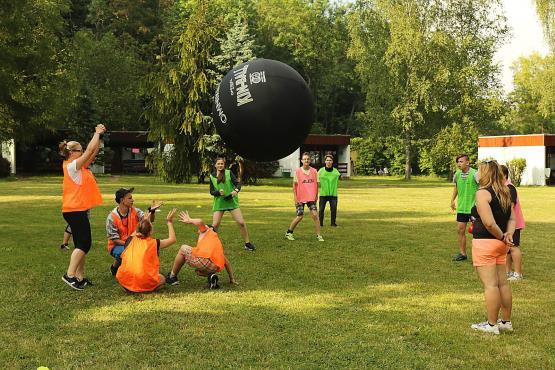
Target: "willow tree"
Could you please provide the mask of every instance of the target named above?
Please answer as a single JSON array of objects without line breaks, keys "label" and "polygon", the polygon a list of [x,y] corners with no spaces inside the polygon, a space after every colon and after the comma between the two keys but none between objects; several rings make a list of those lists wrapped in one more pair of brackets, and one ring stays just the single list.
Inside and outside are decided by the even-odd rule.
[{"label": "willow tree", "polygon": [[151,75],[148,83],[151,88],[151,97],[145,113],[150,125],[150,138],[160,144],[147,163],[165,180],[172,182],[188,182],[194,174],[198,174],[200,166],[200,154],[204,149],[204,134],[211,132],[211,119],[209,115],[211,109],[212,83],[208,75],[209,61],[215,47],[217,37],[220,32],[222,19],[218,11],[217,4],[208,0],[199,0],[186,3],[184,7],[175,9],[175,13],[180,15],[171,26],[173,31],[161,48],[158,57],[158,70]]},{"label": "willow tree", "polygon": [[543,26],[545,35],[548,42],[553,53],[555,49],[555,0],[535,0],[535,3],[538,15]]}]

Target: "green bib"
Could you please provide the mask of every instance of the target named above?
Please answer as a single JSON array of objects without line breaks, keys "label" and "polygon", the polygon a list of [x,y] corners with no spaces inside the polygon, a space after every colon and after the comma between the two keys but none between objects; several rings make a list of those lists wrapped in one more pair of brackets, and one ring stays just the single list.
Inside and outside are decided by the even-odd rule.
[{"label": "green bib", "polygon": [[456,183],[457,189],[457,213],[470,214],[472,208],[475,204],[475,194],[479,187],[475,180],[475,175],[477,170],[470,168],[467,176],[464,180],[461,175],[463,171],[457,170],[455,174]]},{"label": "green bib", "polygon": [[337,197],[338,184],[340,176],[339,172],[335,167],[331,172],[326,171],[323,166],[318,172],[319,188],[320,196],[333,196]]},{"label": "green bib", "polygon": [[218,211],[229,210],[239,208],[238,195],[230,199],[224,199],[228,196],[234,191],[234,186],[231,180],[230,170],[225,170],[225,180],[222,184],[217,182],[217,178],[210,174],[210,179],[213,185],[216,190],[224,190],[224,196],[215,196],[214,198],[212,211]]}]

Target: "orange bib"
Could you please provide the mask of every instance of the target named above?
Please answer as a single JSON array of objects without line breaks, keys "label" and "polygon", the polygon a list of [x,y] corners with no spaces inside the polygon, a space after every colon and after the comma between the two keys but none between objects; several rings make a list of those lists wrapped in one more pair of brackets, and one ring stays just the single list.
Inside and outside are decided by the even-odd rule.
[{"label": "orange bib", "polygon": [[69,161],[63,161],[63,170],[64,176],[63,181],[62,212],[70,212],[85,211],[102,204],[102,197],[95,179],[91,171],[85,168],[81,168],[81,174],[82,178],[81,185],[76,184],[69,175],[67,168]]},{"label": "orange bib", "polygon": [[196,247],[192,249],[192,255],[196,257],[208,258],[218,267],[220,272],[224,268],[225,264],[225,259],[224,255],[223,246],[216,232],[215,233],[210,227],[203,238],[199,240]]},{"label": "orange bib", "polygon": [[155,290],[160,283],[159,268],[159,262],[157,244],[157,240],[150,237],[144,238],[134,236],[121,255],[122,263],[117,272],[116,278],[123,287],[130,291],[137,292],[149,292]]}]

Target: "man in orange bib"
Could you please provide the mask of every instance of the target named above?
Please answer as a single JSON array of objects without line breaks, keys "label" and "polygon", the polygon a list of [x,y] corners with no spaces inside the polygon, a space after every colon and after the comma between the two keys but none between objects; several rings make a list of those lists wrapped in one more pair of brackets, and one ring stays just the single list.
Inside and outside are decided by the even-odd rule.
[{"label": "man in orange bib", "polygon": [[166,282],[171,285],[178,285],[179,281],[177,275],[185,262],[195,269],[197,274],[208,278],[208,285],[210,289],[219,289],[217,273],[221,271],[225,267],[229,277],[230,284],[239,285],[235,279],[232,267],[229,261],[224,254],[223,246],[219,237],[212,227],[206,226],[201,219],[192,219],[187,212],[181,212],[179,216],[181,222],[194,225],[198,228],[199,235],[196,248],[186,245],[182,245],[175,258],[172,270],[166,276]]}]

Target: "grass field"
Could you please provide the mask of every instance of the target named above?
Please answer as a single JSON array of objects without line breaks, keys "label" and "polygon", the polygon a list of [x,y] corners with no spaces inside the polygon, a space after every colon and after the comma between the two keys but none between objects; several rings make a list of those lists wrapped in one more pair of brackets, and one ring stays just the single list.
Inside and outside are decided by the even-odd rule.
[{"label": "grass field", "polygon": [[[312,221],[307,218],[298,226],[294,243],[282,237],[294,215],[290,182],[282,179],[264,181],[261,186],[244,187],[239,198],[257,252],[244,252],[239,231],[227,214],[220,230],[227,256],[233,264],[240,286],[229,288],[225,272],[220,278],[224,289],[208,291],[204,281],[185,266],[180,275],[181,285],[153,294],[127,295],[109,274],[111,259],[106,250],[104,220],[114,205],[113,192],[121,186],[135,186],[135,206],[145,209],[152,198],[165,201],[162,217],[171,206],[190,211],[192,216],[211,220],[211,200],[207,185],[168,185],[150,177],[103,177],[98,178],[106,204],[93,210],[93,247],[87,259],[87,274],[96,284],[82,292],[73,291],[61,281],[70,254],[59,251],[64,224],[61,214],[61,177],[38,177],[0,182],[0,229],[3,235],[0,249],[0,367],[31,369],[44,365],[52,369],[83,368],[105,369],[120,368],[501,368],[540,369],[555,368],[555,257],[555,188],[541,187],[519,188],[527,226],[522,236],[524,281],[514,284],[513,333],[494,336],[471,331],[470,324],[486,319],[482,287],[470,263],[453,263],[450,257],[457,252],[454,216],[449,209],[452,186],[441,179],[418,179],[408,182],[395,178],[358,178],[341,182],[337,229],[323,227],[324,244],[315,241]],[[178,244],[160,252],[162,272],[168,272],[179,244],[196,242],[195,230],[191,226],[176,224]],[[162,222],[155,226],[156,236],[167,237],[167,227]]]}]

